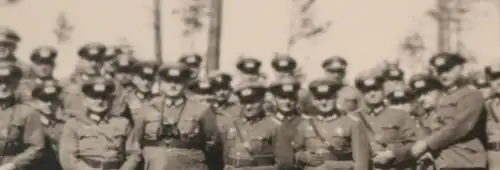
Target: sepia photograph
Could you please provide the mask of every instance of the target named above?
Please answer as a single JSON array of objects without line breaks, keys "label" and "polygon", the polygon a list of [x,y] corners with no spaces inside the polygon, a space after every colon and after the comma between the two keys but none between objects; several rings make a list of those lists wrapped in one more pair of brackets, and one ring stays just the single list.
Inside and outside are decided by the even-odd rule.
[{"label": "sepia photograph", "polygon": [[500,0],[197,0],[0,0],[0,170],[500,170]]}]

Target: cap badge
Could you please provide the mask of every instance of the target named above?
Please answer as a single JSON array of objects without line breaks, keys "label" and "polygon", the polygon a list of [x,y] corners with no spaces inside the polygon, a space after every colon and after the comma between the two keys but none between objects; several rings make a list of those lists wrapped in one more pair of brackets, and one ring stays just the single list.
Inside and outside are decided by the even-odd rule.
[{"label": "cap badge", "polygon": [[436,66],[443,66],[445,63],[445,59],[443,57],[439,57],[437,58],[436,58],[435,62],[434,62]]},{"label": "cap badge", "polygon": [[420,81],[416,81],[414,84],[416,88],[422,88],[427,84],[422,80],[418,80]]},{"label": "cap badge", "polygon": [[322,85],[317,87],[318,92],[324,93],[328,91],[329,90],[329,86],[325,85]]},{"label": "cap badge", "polygon": [[220,76],[218,76],[214,79],[218,82],[223,82],[223,78]]},{"label": "cap badge", "polygon": [[191,56],[187,58],[187,62],[190,63],[195,63],[196,62],[196,58],[193,56]]},{"label": "cap badge", "polygon": [[286,60],[280,60],[278,64],[279,66],[284,67],[288,65],[288,61]]},{"label": "cap badge", "polygon": [[149,74],[153,74],[153,69],[148,67],[145,67],[143,70],[144,73]]},{"label": "cap badge", "polygon": [[94,85],[93,89],[98,92],[103,92],[105,89],[105,85],[101,84],[98,84]]},{"label": "cap badge", "polygon": [[56,90],[55,87],[46,87],[44,90],[45,93],[50,94],[55,93]]},{"label": "cap badge", "polygon": [[244,96],[249,96],[253,93],[252,89],[248,88],[243,90],[242,90],[241,94]]},{"label": "cap badge", "polygon": [[210,86],[211,85],[207,82],[202,82],[199,84],[200,88],[205,89],[209,88]]},{"label": "cap badge", "polygon": [[391,76],[400,76],[400,72],[397,70],[391,70],[390,73]]},{"label": "cap badge", "polygon": [[122,59],[118,61],[120,66],[126,66],[130,65],[130,61],[125,59]]},{"label": "cap badge", "polygon": [[293,91],[293,85],[287,84],[288,85],[284,85],[283,84],[282,89],[284,92],[289,92]]},{"label": "cap badge", "polygon": [[373,79],[368,79],[364,81],[364,84],[367,86],[371,86],[375,85],[375,80]]},{"label": "cap badge", "polygon": [[246,62],[245,65],[246,68],[251,68],[255,67],[255,63],[253,62]]},{"label": "cap badge", "polygon": [[180,74],[180,70],[176,69],[170,69],[168,74],[171,76],[179,76]]},{"label": "cap badge", "polygon": [[399,98],[404,97],[404,92],[402,91],[397,91],[395,92],[394,93],[394,97]]},{"label": "cap badge", "polygon": [[98,51],[97,47],[91,47],[89,50],[89,54],[91,55],[95,55],[98,54],[99,51]]},{"label": "cap badge", "polygon": [[10,70],[5,68],[4,69],[0,69],[0,75],[3,76],[8,76],[10,74]]},{"label": "cap badge", "polygon": [[104,55],[109,56],[114,55],[117,49],[116,47],[108,47],[106,50],[106,54]]},{"label": "cap badge", "polygon": [[334,68],[342,68],[343,67],[341,63],[337,61],[333,61],[335,62],[332,62],[331,67]]},{"label": "cap badge", "polygon": [[481,78],[477,80],[477,83],[480,84],[486,84],[486,80],[483,78]]},{"label": "cap badge", "polygon": [[45,58],[46,58],[50,57],[51,53],[51,51],[50,50],[46,48],[42,48],[42,50],[41,48],[39,52],[40,56],[40,57]]}]

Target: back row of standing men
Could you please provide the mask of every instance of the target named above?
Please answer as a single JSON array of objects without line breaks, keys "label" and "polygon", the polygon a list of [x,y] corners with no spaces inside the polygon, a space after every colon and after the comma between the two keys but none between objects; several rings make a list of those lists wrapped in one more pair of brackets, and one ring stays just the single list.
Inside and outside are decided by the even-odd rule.
[{"label": "back row of standing men", "polygon": [[[380,70],[370,70],[357,76],[353,86],[343,83],[348,64],[342,57],[330,57],[322,63],[326,75],[305,85],[295,71],[298,64],[291,56],[277,56],[271,61],[277,77],[272,83],[264,83],[260,71],[261,61],[249,57],[240,59],[236,66],[241,74],[241,81],[233,88],[231,74],[214,72],[203,78],[196,76],[203,58],[196,55],[183,56],[178,62],[160,65],[154,62],[140,61],[132,59],[130,47],[107,46],[100,43],[89,43],[77,51],[81,58],[70,80],[56,80],[52,77],[57,51],[54,47],[42,46],[34,50],[30,58],[33,64],[27,67],[14,56],[20,37],[11,29],[1,28],[0,36],[0,170],[29,169],[64,170],[133,170],[137,169],[146,170],[204,169],[217,170],[277,169],[281,170],[310,169],[463,169],[500,169],[500,149],[499,100],[496,94],[500,91],[500,64],[486,67],[482,76],[465,79],[462,73],[466,60],[458,54],[440,53],[431,58],[432,73],[413,75],[407,83],[403,81],[404,73],[398,67],[390,67]],[[158,87],[158,93],[152,93],[155,83]]]}]

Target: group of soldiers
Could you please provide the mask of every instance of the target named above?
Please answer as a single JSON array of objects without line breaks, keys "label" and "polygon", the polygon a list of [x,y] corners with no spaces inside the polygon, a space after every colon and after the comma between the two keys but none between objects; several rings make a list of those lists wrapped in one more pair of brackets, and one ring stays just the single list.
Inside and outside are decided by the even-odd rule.
[{"label": "group of soldiers", "polygon": [[0,170],[167,170],[279,170],[410,169],[469,170],[500,169],[500,123],[497,115],[500,111],[500,64],[488,66],[475,77],[463,76],[466,59],[459,54],[440,53],[430,58],[430,72],[413,75],[406,82],[404,72],[396,66],[367,70],[356,77],[352,86],[344,81],[348,64],[343,57],[329,57],[321,64],[325,74],[306,85],[297,70],[299,64],[289,55],[275,56],[271,63],[276,78],[270,82],[261,72],[262,61],[251,57],[242,57],[236,65],[240,80],[235,84],[233,74],[213,71],[205,76],[198,76],[203,57],[196,55],[183,55],[177,63],[159,64],[153,61],[142,61],[134,58],[132,47],[89,43],[80,48],[77,53],[80,59],[70,79],[57,80],[52,76],[58,54],[54,47],[41,46],[32,51],[29,65],[18,60],[15,55],[16,48],[21,39],[15,31],[7,28],[0,28],[0,160]]}]

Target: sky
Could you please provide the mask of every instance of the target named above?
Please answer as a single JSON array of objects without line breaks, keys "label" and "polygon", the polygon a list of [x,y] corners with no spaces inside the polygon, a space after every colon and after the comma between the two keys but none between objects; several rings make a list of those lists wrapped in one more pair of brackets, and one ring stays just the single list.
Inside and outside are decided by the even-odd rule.
[{"label": "sky", "polygon": [[[46,0],[42,1],[22,0],[16,6],[0,6],[0,25],[14,28],[22,37],[22,43],[17,54],[26,61],[32,49],[38,45],[45,44],[56,46],[60,51],[56,76],[61,77],[68,76],[75,67],[69,67],[77,63],[76,49],[84,43],[98,41],[106,43],[129,43],[135,48],[137,57],[144,59],[154,59],[152,0]],[[385,59],[391,60],[406,55],[400,51],[400,44],[404,37],[417,31],[422,34],[426,48],[422,55],[427,58],[436,51],[436,25],[434,20],[427,15],[427,11],[434,7],[434,0],[386,0],[382,1],[362,0],[317,0],[314,9],[315,22],[331,21],[332,25],[327,32],[315,38],[298,42],[290,52],[299,62],[305,72],[314,73],[321,71],[319,66],[322,60],[328,56],[337,55],[345,57],[350,62],[348,73],[351,78],[364,69],[375,66],[379,62]],[[286,52],[291,10],[291,0],[224,0],[223,13],[221,64],[221,71],[234,71],[234,64],[241,55],[258,57],[265,63],[269,63],[275,52]],[[472,20],[464,34],[469,52],[479,58],[481,64],[488,63],[500,55],[500,28],[499,13],[491,2],[479,2],[474,5],[470,16]],[[196,37],[196,43],[191,46],[189,41],[184,40],[181,35],[183,28],[179,15],[172,14],[173,9],[181,7],[181,0],[163,0],[162,4],[164,61],[175,61],[180,55],[192,51],[204,54],[206,47],[206,29],[201,31]],[[75,27],[71,41],[65,44],[57,44],[53,31],[57,16],[62,12],[66,13],[69,21]],[[264,64],[264,69],[269,70],[269,64]],[[311,74],[310,79],[321,74]]]}]

